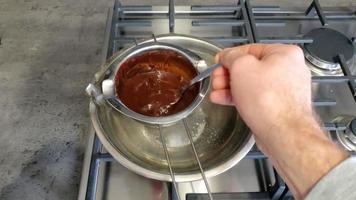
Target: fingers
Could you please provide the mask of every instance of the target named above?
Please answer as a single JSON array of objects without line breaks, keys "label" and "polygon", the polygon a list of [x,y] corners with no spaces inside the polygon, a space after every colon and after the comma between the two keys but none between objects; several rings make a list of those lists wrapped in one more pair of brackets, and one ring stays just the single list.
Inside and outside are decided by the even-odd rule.
[{"label": "fingers", "polygon": [[[230,68],[233,64],[235,62],[240,58],[248,59],[250,61],[257,61],[262,59],[270,54],[275,52],[277,50],[281,51],[280,44],[247,44],[249,45],[244,45],[232,48],[227,48],[225,49],[221,52],[217,54],[215,59],[218,59],[221,64],[225,67]],[[289,45],[283,45],[283,47],[287,46]]]},{"label": "fingers", "polygon": [[239,62],[244,58],[249,57],[249,62],[252,61],[254,62],[255,60],[258,61],[258,59],[252,55],[246,53],[242,51],[241,51],[239,47],[235,47],[237,48],[227,49],[223,51],[219,54],[219,62],[225,67],[230,70],[232,70],[231,69],[235,62]]},{"label": "fingers", "polygon": [[228,76],[229,74],[228,69],[224,67],[219,67],[213,71],[212,75],[215,76]]},{"label": "fingers", "polygon": [[218,63],[219,61],[219,54],[222,52],[220,52],[216,54],[214,58],[215,59],[215,63]]},{"label": "fingers", "polygon": [[[213,90],[210,95],[210,100],[214,103],[224,105],[233,105],[232,99],[229,88],[229,74],[228,70],[224,67],[220,67],[215,70],[214,71],[212,75],[212,86]],[[215,58],[216,58],[216,62],[217,61],[219,57],[218,53]]]},{"label": "fingers", "polygon": [[210,100],[214,103],[224,105],[234,105],[232,99],[231,93],[229,89],[224,89],[222,90],[215,90],[211,92],[210,96]]},{"label": "fingers", "polygon": [[229,105],[233,105],[233,103],[230,88],[230,75],[233,76],[231,80],[237,80],[237,77],[243,78],[244,74],[248,72],[252,72],[262,66],[261,63],[265,62],[267,58],[273,55],[278,55],[292,50],[296,51],[297,47],[292,45],[270,44],[250,44],[248,45],[244,45],[232,48],[227,48],[217,54],[215,58],[216,62],[220,62],[223,66],[218,68],[213,72],[212,77],[212,84],[213,90],[210,96],[211,101],[218,104]]},{"label": "fingers", "polygon": [[248,54],[255,56],[258,59],[260,59],[265,56],[268,52],[268,50],[272,47],[270,46],[275,46],[275,47],[279,45],[280,44],[247,44],[249,45],[244,45],[236,47],[238,53],[243,54],[241,55]]},{"label": "fingers", "polygon": [[229,89],[230,88],[229,83],[229,77],[227,76],[221,75],[223,76],[214,76],[212,80],[212,86],[213,90]]}]

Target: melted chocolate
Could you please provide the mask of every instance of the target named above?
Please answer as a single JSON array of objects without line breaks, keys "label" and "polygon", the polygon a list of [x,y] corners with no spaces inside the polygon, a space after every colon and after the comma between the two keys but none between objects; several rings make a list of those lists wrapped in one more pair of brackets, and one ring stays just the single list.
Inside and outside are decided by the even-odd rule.
[{"label": "melted chocolate", "polygon": [[115,78],[116,84],[116,95],[128,108],[138,113],[149,116],[165,116],[174,114],[183,110],[191,104],[197,95],[199,91],[198,85],[193,86],[186,91],[178,102],[177,101],[180,95],[179,90],[191,80],[197,73],[194,67],[188,59],[172,50],[153,50],[144,52],[127,60],[121,65]]}]

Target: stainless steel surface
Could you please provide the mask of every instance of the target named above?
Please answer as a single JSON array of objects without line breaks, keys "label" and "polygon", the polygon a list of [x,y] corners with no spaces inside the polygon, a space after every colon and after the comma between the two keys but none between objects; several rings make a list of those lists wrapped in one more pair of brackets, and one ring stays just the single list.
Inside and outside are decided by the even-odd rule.
[{"label": "stainless steel surface", "polygon": [[[180,112],[172,115],[161,117],[156,117],[146,116],[135,112],[130,109],[116,97],[115,87],[113,87],[115,80],[116,74],[123,62],[143,52],[154,50],[163,49],[163,50],[168,49],[177,52],[188,59],[196,69],[199,73],[207,69],[207,66],[204,60],[203,60],[196,54],[180,46],[176,46],[171,43],[164,43],[155,41],[151,42],[144,41],[140,43],[117,53],[113,56],[111,58],[104,67],[107,70],[103,73],[108,77],[103,80],[101,80],[105,77],[100,78],[96,84],[101,85],[103,93],[107,100],[108,104],[118,111],[127,116],[142,122],[152,124],[169,124],[174,123],[188,116],[201,103],[209,89],[209,80],[205,80],[201,82],[199,92],[197,96],[191,104],[187,108]],[[101,102],[102,99],[100,95],[96,95],[93,93],[94,98],[97,102]],[[91,83],[87,88],[90,88]]]},{"label": "stainless steel surface", "polygon": [[99,191],[98,189],[95,199],[102,200],[116,200],[120,199],[131,200],[170,200],[169,184],[158,180],[148,179],[133,172],[127,169],[123,166],[116,163],[111,163],[103,163],[101,169],[102,169],[99,175],[101,179],[98,184]]},{"label": "stainless steel surface", "polygon": [[[262,163],[258,160],[254,160],[244,159],[235,166],[228,171],[218,176],[208,178],[208,182],[211,188],[211,193],[222,193],[245,192],[255,192],[262,191],[266,187],[271,186],[261,184],[262,177],[265,177],[266,179],[270,179],[270,184],[272,185],[275,183],[274,174],[271,164],[266,160],[265,163],[268,168],[268,174],[260,174],[259,169]],[[189,193],[208,193],[203,180],[198,180],[198,181],[178,183],[179,192],[180,196],[184,196]]]},{"label": "stainless steel surface", "polygon": [[341,67],[337,64],[332,64],[326,63],[317,58],[312,56],[308,51],[304,51],[304,56],[305,54],[306,61],[312,72],[316,74],[317,75],[334,75],[341,76],[343,75]]},{"label": "stainless steel surface", "polygon": [[[94,127],[100,140],[113,157],[123,165],[141,175],[159,180],[170,181],[172,180],[170,175],[159,137],[159,131],[157,127],[137,121],[118,112],[109,105],[105,104],[99,106],[91,101],[89,110]],[[237,114],[235,108],[213,104],[205,97],[203,102],[186,118],[192,134],[194,141],[200,143],[196,146],[201,163],[205,168],[205,173],[207,177],[215,176],[227,170],[236,164],[247,154],[254,144],[254,140],[246,126]],[[201,178],[199,168],[195,163],[195,158],[190,146],[182,121],[173,124],[162,127],[166,141],[168,151],[172,159],[172,166],[175,176],[177,182],[197,180]],[[156,38],[158,42],[169,43],[186,48],[195,53],[205,60],[208,65],[214,65],[214,56],[221,48],[208,42],[196,38],[178,35],[165,35]]]}]

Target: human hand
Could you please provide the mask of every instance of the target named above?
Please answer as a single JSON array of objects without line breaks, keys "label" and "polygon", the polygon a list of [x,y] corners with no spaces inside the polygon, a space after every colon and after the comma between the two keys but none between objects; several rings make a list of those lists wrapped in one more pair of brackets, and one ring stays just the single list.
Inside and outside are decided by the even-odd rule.
[{"label": "human hand", "polygon": [[214,71],[212,78],[212,85],[213,89],[210,96],[212,102],[225,105],[234,105],[241,116],[254,134],[257,145],[271,160],[279,173],[286,181],[296,198],[303,198],[317,181],[335,166],[347,157],[347,153],[337,148],[325,135],[315,119],[312,107],[311,92],[311,74],[305,63],[303,52],[298,46],[275,44],[270,45],[264,44],[254,44],[225,49],[215,57],[223,66]]},{"label": "human hand", "polygon": [[294,120],[306,115],[312,115],[311,92],[311,77],[309,69],[305,66],[303,52],[299,47],[292,45],[280,45],[276,44],[270,45],[255,44],[226,49],[216,56],[223,66],[214,71],[212,83],[213,90],[210,96],[211,101],[220,104],[235,105],[239,113],[250,127],[254,133],[258,134],[267,130],[273,129],[275,124],[282,124],[295,122]]}]

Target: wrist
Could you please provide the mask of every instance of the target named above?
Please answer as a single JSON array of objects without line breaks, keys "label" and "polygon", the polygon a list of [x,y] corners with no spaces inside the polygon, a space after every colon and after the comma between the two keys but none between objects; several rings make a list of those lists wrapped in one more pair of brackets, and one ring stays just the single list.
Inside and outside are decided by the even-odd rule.
[{"label": "wrist", "polygon": [[283,167],[287,172],[285,176],[288,176],[289,181],[288,185],[291,185],[295,195],[299,199],[305,197],[318,181],[336,166],[348,157],[348,153],[340,148],[330,140],[320,128],[314,129],[311,127],[309,131],[300,131],[298,137],[294,138],[295,142],[289,146],[294,151],[293,155],[284,154],[282,159],[289,159],[285,157],[292,156]]},{"label": "wrist", "polygon": [[348,154],[344,151],[340,149],[331,141],[328,138],[322,130],[317,121],[312,115],[303,115],[305,116],[298,119],[289,118],[290,121],[283,121],[282,124],[269,129],[268,134],[256,134],[257,141],[263,141],[263,144],[258,143],[267,155],[269,157],[279,173],[284,179],[297,199],[303,198],[317,182],[333,168],[348,157]]}]

